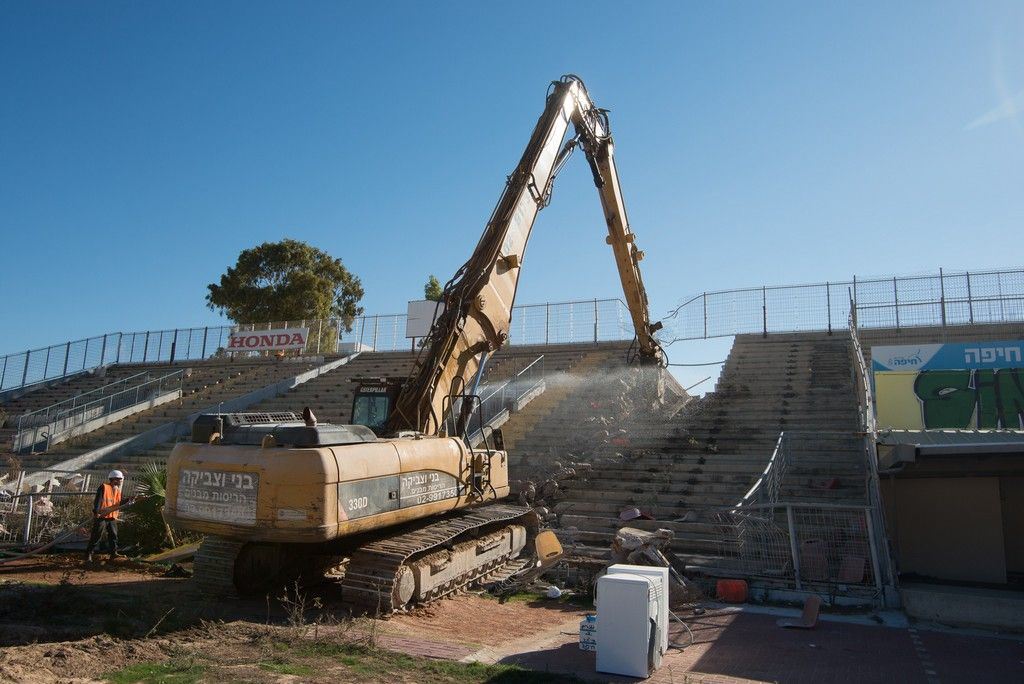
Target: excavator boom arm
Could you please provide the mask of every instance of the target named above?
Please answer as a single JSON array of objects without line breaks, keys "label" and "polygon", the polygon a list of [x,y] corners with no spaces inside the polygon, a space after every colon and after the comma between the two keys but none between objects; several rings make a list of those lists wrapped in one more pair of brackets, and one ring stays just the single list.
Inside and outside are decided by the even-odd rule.
[{"label": "excavator boom arm", "polygon": [[[663,352],[652,334],[661,326],[650,323],[647,298],[638,267],[644,253],[637,249],[627,221],[613,155],[613,146],[606,114],[594,106],[581,79],[571,75],[553,83],[545,107],[519,163],[511,175],[474,252],[444,288],[443,310],[437,315],[417,365],[398,398],[387,428],[393,431],[412,430],[428,434],[444,433],[444,419],[451,408],[451,396],[471,389],[468,385],[481,375],[488,356],[507,342],[514,300],[527,243],[539,211],[549,202],[555,177],[576,144],[587,156],[601,198],[608,229],[608,243],[612,246],[628,306],[636,331],[640,361],[661,363]],[[571,125],[576,134],[563,145]]]}]

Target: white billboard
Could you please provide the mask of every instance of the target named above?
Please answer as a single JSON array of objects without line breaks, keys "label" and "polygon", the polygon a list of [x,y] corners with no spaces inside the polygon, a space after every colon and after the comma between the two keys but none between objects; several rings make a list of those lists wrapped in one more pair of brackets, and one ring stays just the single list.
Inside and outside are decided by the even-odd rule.
[{"label": "white billboard", "polygon": [[429,300],[408,301],[406,333],[406,338],[417,338],[427,336],[436,316],[440,316],[444,309],[443,303]]}]

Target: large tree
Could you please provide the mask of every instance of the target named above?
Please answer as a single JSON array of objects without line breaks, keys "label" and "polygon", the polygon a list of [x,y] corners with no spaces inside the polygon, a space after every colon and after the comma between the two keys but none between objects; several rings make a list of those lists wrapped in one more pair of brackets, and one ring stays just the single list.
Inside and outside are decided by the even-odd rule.
[{"label": "large tree", "polygon": [[342,261],[304,242],[289,239],[278,242],[267,242],[241,252],[235,265],[228,268],[217,283],[209,283],[206,301],[209,307],[224,314],[236,323],[253,323],[279,321],[294,321],[337,317],[342,321],[346,330],[351,330],[353,319],[364,312],[358,304],[364,293],[360,280],[345,268]]}]

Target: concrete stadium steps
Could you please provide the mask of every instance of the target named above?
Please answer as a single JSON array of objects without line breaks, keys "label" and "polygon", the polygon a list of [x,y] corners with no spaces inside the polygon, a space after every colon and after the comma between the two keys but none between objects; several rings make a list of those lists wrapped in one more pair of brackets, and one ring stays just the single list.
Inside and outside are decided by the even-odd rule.
[{"label": "concrete stadium steps", "polygon": [[[364,352],[348,363],[277,396],[258,403],[246,409],[246,412],[275,412],[290,411],[299,413],[308,405],[321,422],[344,423],[349,422],[352,398],[356,384],[352,379],[364,377],[406,377],[411,370],[417,354],[410,352]],[[148,463],[165,464],[175,444],[171,441],[135,454],[104,462],[104,468],[118,466],[131,472]]]},{"label": "concrete stadium steps", "polygon": [[[99,373],[87,372],[47,386],[40,386],[15,399],[0,403],[0,407],[7,415],[5,423],[6,427],[0,426],[0,454],[7,454],[11,452],[14,437],[16,436],[18,416],[45,408],[144,372],[151,378],[157,378],[186,367],[182,365],[157,364],[110,365]],[[139,385],[147,379],[143,376],[132,382],[130,386]]]},{"label": "concrete stadium steps", "polygon": [[111,366],[98,373],[84,373],[47,386],[40,386],[34,389],[29,388],[28,392],[15,399],[0,403],[0,407],[8,413],[8,418],[15,418],[19,415],[44,408],[59,402],[65,401],[136,374],[146,372],[156,378],[183,367],[166,364],[153,364],[144,366],[134,365]]},{"label": "concrete stadium steps", "polygon": [[545,393],[512,418],[502,429],[506,447],[510,454],[510,467],[513,477],[521,477],[515,473],[518,453],[528,453],[539,449],[546,454],[552,449],[563,450],[569,447],[566,441],[573,429],[595,414],[596,410],[587,406],[591,402],[611,402],[616,389],[614,381],[608,381],[607,373],[625,367],[626,345],[616,344],[579,350],[561,364],[556,373],[549,373]]},{"label": "concrete stadium steps", "polygon": [[[668,486],[645,487],[641,484],[619,480],[595,482],[591,480],[580,490],[566,489],[554,510],[558,511],[563,504],[577,510],[602,513],[615,518],[624,510],[636,507],[660,520],[677,518],[688,510],[734,506],[743,494],[737,495],[737,487],[744,487],[723,477],[720,484],[700,479],[690,485],[684,481]],[[844,484],[842,480],[830,490],[827,484],[832,478],[794,477],[786,480],[779,492],[780,500],[804,503],[820,502],[836,504],[865,505],[862,495],[863,481],[852,480]]]},{"label": "concrete stadium steps", "polygon": [[164,424],[182,419],[194,412],[260,388],[309,369],[313,365],[308,362],[296,362],[269,359],[265,360],[244,360],[188,366],[193,371],[183,381],[183,395],[181,399],[138,413],[77,438],[57,445],[47,453],[18,456],[25,468],[42,468],[105,445],[134,436]]},{"label": "concrete stadium steps", "polygon": [[[586,475],[587,486],[595,486],[603,482],[609,485],[617,483],[624,490],[631,488],[667,487],[684,485],[698,488],[705,484],[732,483],[731,491],[741,496],[762,475],[767,459],[760,460],[732,458],[727,454],[721,456],[719,462],[701,463],[679,459],[667,459],[660,461],[652,459],[633,459],[616,463],[600,462],[593,464],[593,471]],[[799,461],[786,470],[787,484],[801,480],[809,485],[816,482],[838,478],[840,486],[862,485],[866,472],[862,467],[837,464],[835,459]],[[526,464],[536,466],[547,461],[548,456],[525,456]],[[738,496],[730,503],[735,503]]]},{"label": "concrete stadium steps", "polygon": [[[252,406],[246,411],[291,411],[299,413],[308,405],[321,421],[345,424],[351,421],[351,406],[356,387],[355,378],[376,377],[406,378],[412,372],[418,353],[418,352],[364,352],[348,363],[309,381],[285,393]],[[588,350],[575,346],[555,347],[529,347],[508,347],[495,354],[485,374],[485,382],[499,382],[543,354],[546,373],[555,374],[567,370],[577,360],[587,354]],[[175,442],[169,442],[136,454],[120,457],[115,461],[105,462],[103,468],[118,466],[133,472],[147,463],[165,464]],[[527,408],[540,400],[536,399]],[[492,369],[498,378],[492,376]]]},{"label": "concrete stadium steps", "polygon": [[[734,506],[761,477],[782,431],[792,433],[787,444],[789,463],[779,489],[781,501],[863,504],[866,462],[863,453],[849,342],[846,336],[811,333],[770,336],[738,335],[713,395],[692,403],[669,422],[641,409],[628,418],[616,414],[622,407],[622,386],[614,380],[624,363],[610,359],[595,359],[583,378],[543,409],[543,416],[524,428],[515,416],[505,429],[515,437],[509,447],[513,478],[522,479],[553,470],[554,464],[591,463],[589,471],[581,470],[577,479],[562,480],[553,508],[564,543],[572,542],[574,552],[605,554],[618,528],[626,526],[656,529],[663,526],[676,531],[675,550],[718,566],[732,541],[723,527],[704,521],[708,509]],[[620,512],[633,506],[657,518],[653,521],[620,521]],[[688,513],[698,516],[698,522],[678,521]]]},{"label": "concrete stadium steps", "polygon": [[307,405],[320,421],[342,424],[349,423],[351,418],[351,405],[357,385],[355,378],[387,377],[404,379],[411,373],[416,357],[416,352],[364,352],[348,363],[309,381],[285,393],[252,406],[247,411],[256,412],[292,411],[299,414]]}]

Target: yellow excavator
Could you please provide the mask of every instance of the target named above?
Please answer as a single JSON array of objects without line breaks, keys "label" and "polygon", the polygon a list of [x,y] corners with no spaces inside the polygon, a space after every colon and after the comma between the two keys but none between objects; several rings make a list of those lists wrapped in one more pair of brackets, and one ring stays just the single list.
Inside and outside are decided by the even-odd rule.
[{"label": "yellow excavator", "polygon": [[466,435],[479,402],[474,393],[490,356],[508,341],[514,299],[527,242],[539,211],[549,203],[555,176],[576,147],[583,149],[600,195],[613,252],[636,333],[633,355],[648,378],[660,377],[664,361],[638,266],[643,256],[628,225],[614,159],[607,111],[596,108],[580,78],[570,74],[551,84],[544,110],[472,256],[446,285],[433,325],[410,377],[401,386],[365,382],[354,396],[352,418],[377,416],[365,425],[320,424],[308,407],[302,415],[253,413],[203,415],[194,422],[191,441],[178,444],[169,458],[165,519],[173,526],[206,534],[194,563],[195,579],[204,590],[220,593],[261,593],[308,573],[332,572],[341,578],[343,600],[356,608],[385,613],[424,603],[479,582],[547,566],[561,556],[561,546],[530,508],[501,502],[509,493],[508,458],[496,433],[474,448]]}]

